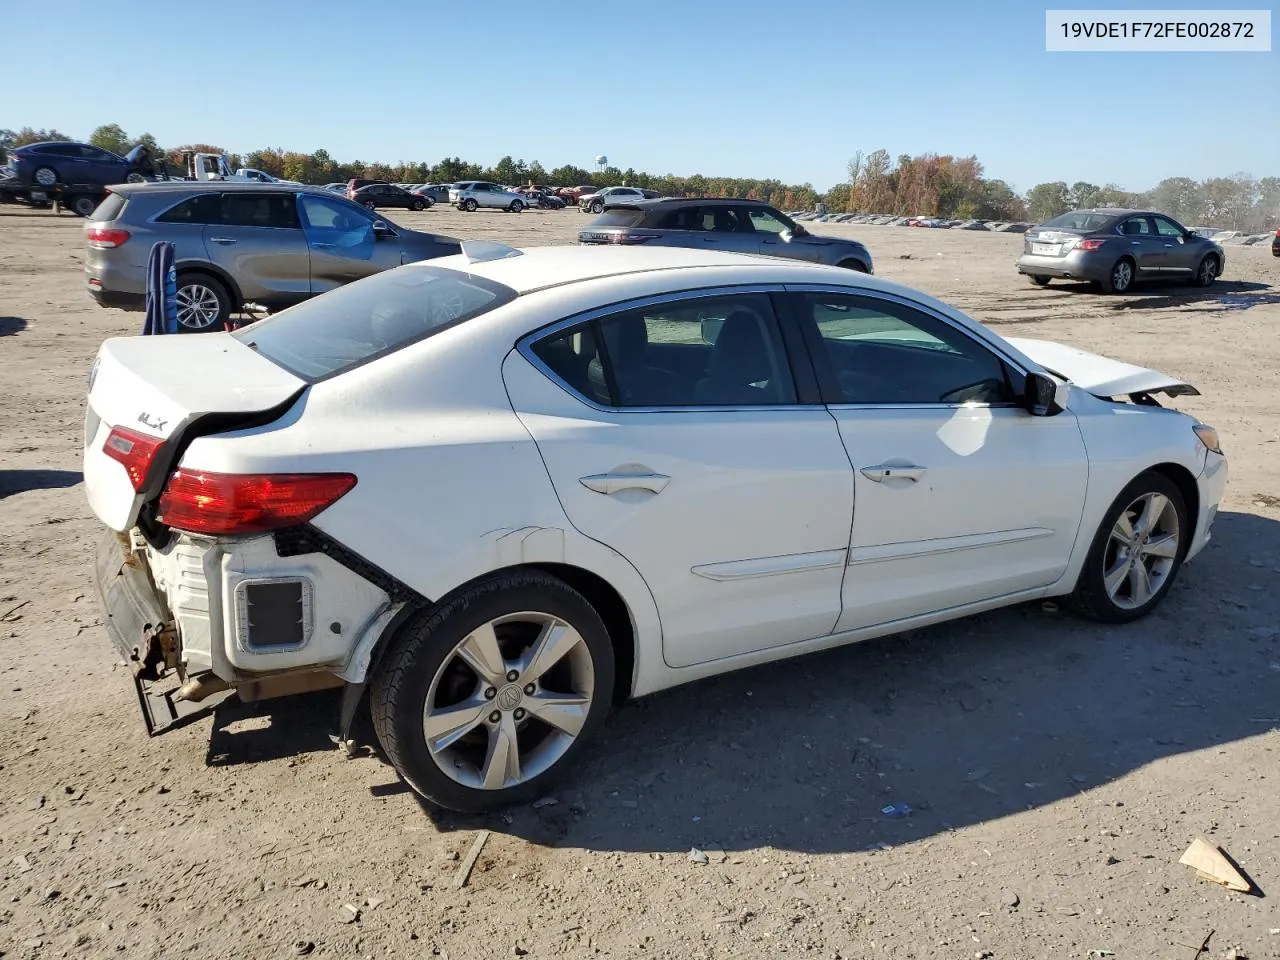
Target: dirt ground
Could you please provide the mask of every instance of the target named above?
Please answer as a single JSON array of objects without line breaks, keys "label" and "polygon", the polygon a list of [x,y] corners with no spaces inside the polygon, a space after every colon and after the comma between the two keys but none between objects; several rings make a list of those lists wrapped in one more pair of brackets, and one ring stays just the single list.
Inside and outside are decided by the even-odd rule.
[{"label": "dirt ground", "polygon": [[[1203,392],[1178,404],[1220,428],[1232,480],[1210,546],[1185,572],[1159,613],[1129,628],[1102,628],[1033,605],[686,686],[622,708],[553,804],[478,820],[439,815],[418,805],[375,751],[367,722],[356,734],[369,749],[348,760],[330,743],[338,701],[327,694],[223,709],[214,717],[148,741],[126,672],[114,664],[92,587],[91,549],[98,530],[79,483],[82,403],[90,361],[103,337],[139,331],[142,316],[97,308],[83,291],[81,220],[0,206],[0,619],[0,956],[174,958],[568,956],[910,958],[1163,958],[1192,960],[1208,934],[1210,955],[1280,958],[1280,668],[1280,262],[1264,248],[1230,248],[1225,278],[1210,295],[1174,287],[1109,298],[1063,284],[1034,289],[1014,272],[1019,236],[871,226],[816,226],[865,240],[881,273],[946,298],[1003,333],[1056,339],[1185,377]],[[571,241],[586,218],[575,212],[467,215],[439,209],[391,218],[413,227],[529,245]],[[1228,893],[1176,861],[1196,835],[1230,852],[1266,896]],[[467,887],[452,884],[480,830],[491,831]],[[891,820],[881,807],[909,803],[913,815]]]}]

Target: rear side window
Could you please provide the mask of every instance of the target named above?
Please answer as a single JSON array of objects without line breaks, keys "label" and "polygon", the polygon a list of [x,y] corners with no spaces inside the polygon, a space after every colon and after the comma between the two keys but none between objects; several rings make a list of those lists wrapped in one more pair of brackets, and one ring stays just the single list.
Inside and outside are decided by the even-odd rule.
[{"label": "rear side window", "polygon": [[336,289],[230,334],[283,368],[312,384],[392,353],[444,329],[493,310],[518,296],[510,287],[458,271],[429,266],[414,265],[381,273]]},{"label": "rear side window", "polygon": [[235,193],[224,194],[222,198],[222,225],[277,228],[299,228],[295,196],[291,194],[261,194]]},{"label": "rear side window", "polygon": [[1059,228],[1081,231],[1092,231],[1100,229],[1113,220],[1113,216],[1085,211],[1077,211],[1064,214],[1041,223],[1040,227]]},{"label": "rear side window", "polygon": [[121,217],[128,201],[125,197],[119,194],[109,192],[103,200],[88,218],[91,221],[103,222],[115,220]]},{"label": "rear side window", "polygon": [[217,224],[221,222],[221,197],[217,194],[208,193],[191,197],[179,203],[156,218],[156,222],[173,223],[206,224]]},{"label": "rear side window", "polygon": [[590,225],[596,227],[634,227],[639,226],[645,217],[644,211],[636,209],[614,209],[607,210]]}]

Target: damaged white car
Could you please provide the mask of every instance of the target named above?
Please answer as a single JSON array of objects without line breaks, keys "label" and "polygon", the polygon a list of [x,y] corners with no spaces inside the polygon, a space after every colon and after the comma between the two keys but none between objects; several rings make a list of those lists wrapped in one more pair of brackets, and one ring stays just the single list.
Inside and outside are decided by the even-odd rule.
[{"label": "damaged white car", "polygon": [[148,727],[154,732],[233,692],[248,700],[343,685],[342,741],[366,690],[380,744],[405,781],[436,804],[467,811],[530,800],[575,759],[616,701],[730,670],[1038,598],[1067,596],[1082,614],[1117,624],[1149,613],[1208,540],[1228,472],[1215,430],[1153,399],[1197,392],[1177,379],[1047,342],[1003,339],[936,299],[875,277],[806,263],[674,248],[514,248],[468,241],[462,254],[371,276],[230,334],[108,339],[91,374],[83,468],[90,505],[107,528],[96,565],[113,641],[132,667]]}]

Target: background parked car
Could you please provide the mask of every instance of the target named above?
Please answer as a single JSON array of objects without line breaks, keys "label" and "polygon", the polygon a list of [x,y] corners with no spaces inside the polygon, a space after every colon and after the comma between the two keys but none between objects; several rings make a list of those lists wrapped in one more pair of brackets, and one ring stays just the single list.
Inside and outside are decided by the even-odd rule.
[{"label": "background parked car", "polygon": [[356,191],[365,186],[372,184],[384,184],[388,182],[374,179],[360,178],[351,178],[346,185],[346,194],[348,199],[353,199]]},{"label": "background parked car", "polygon": [[1280,229],[1277,229],[1271,245],[1271,251],[1273,256],[1280,257]]},{"label": "background parked car", "polygon": [[385,183],[373,183],[357,189],[351,196],[352,200],[371,210],[378,208],[389,207],[420,211],[431,206],[434,202],[431,198],[412,193],[398,186]]},{"label": "background parked car", "polygon": [[599,214],[603,212],[605,205],[612,202],[640,200],[657,198],[659,194],[655,191],[647,191],[640,188],[621,186],[613,186],[595,192],[582,195],[578,199],[579,210],[584,213],[588,212]]},{"label": "background parked car", "polygon": [[872,274],[873,259],[864,245],[851,239],[815,235],[779,211],[761,201],[711,198],[693,199],[671,198],[607,204],[602,215],[579,233],[579,243],[692,247],[742,253],[761,254],[840,266]]},{"label": "background parked car", "polygon": [[584,195],[596,192],[599,189],[593,185],[582,185],[574,187],[562,187],[557,190],[557,195],[566,201],[567,204],[577,204],[578,200]]},{"label": "background parked car", "polygon": [[25,185],[50,189],[60,185],[105,185],[143,181],[155,173],[149,149],[141,144],[133,148],[125,158],[89,144],[76,142],[41,142],[10,150],[10,163],[14,179]]},{"label": "background parked car", "polygon": [[1222,272],[1226,260],[1222,245],[1196,234],[1163,213],[1116,208],[1076,210],[1048,220],[1025,233],[1024,252],[1017,262],[1017,272],[1028,276],[1034,285],[1046,286],[1053,277],[1091,281],[1107,293],[1125,293],[1136,282],[1182,279],[1203,287],[1210,286]]},{"label": "background parked car", "polygon": [[367,209],[320,188],[249,183],[180,181],[114,186],[86,224],[85,274],[89,293],[100,305],[144,310],[147,260],[154,241],[174,242],[180,328],[186,333],[222,329],[228,317],[248,301],[276,310],[400,264],[459,253],[459,243],[452,238],[408,230],[371,214]]},{"label": "background parked car", "polygon": [[432,199],[432,203],[449,203],[449,190],[452,184],[425,184],[410,192]]},{"label": "background parked car", "polygon": [[524,196],[497,184],[483,181],[466,181],[455,184],[449,191],[449,202],[462,210],[472,212],[481,207],[503,209],[518,213],[529,205]]}]

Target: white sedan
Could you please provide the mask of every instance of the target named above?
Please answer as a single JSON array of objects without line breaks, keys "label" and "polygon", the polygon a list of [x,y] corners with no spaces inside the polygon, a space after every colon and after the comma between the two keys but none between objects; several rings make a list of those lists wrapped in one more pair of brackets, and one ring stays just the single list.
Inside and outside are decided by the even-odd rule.
[{"label": "white sedan", "polygon": [[367,685],[376,731],[393,765],[417,792],[443,806],[468,812],[537,797],[585,746],[614,702],[722,672],[1038,598],[1067,596],[1082,614],[1116,624],[1148,614],[1167,594],[1181,565],[1205,547],[1228,473],[1214,429],[1155,402],[1155,395],[1196,393],[1178,379],[1048,342],[1003,339],[940,301],[876,277],[807,263],[673,248],[511,247],[466,241],[463,254],[399,268],[343,287],[230,334],[109,339],[102,346],[91,376],[83,458],[88,501],[107,528],[97,566],[113,641],[131,663],[150,729],[167,727],[232,691],[250,700],[343,685],[342,740]]}]

